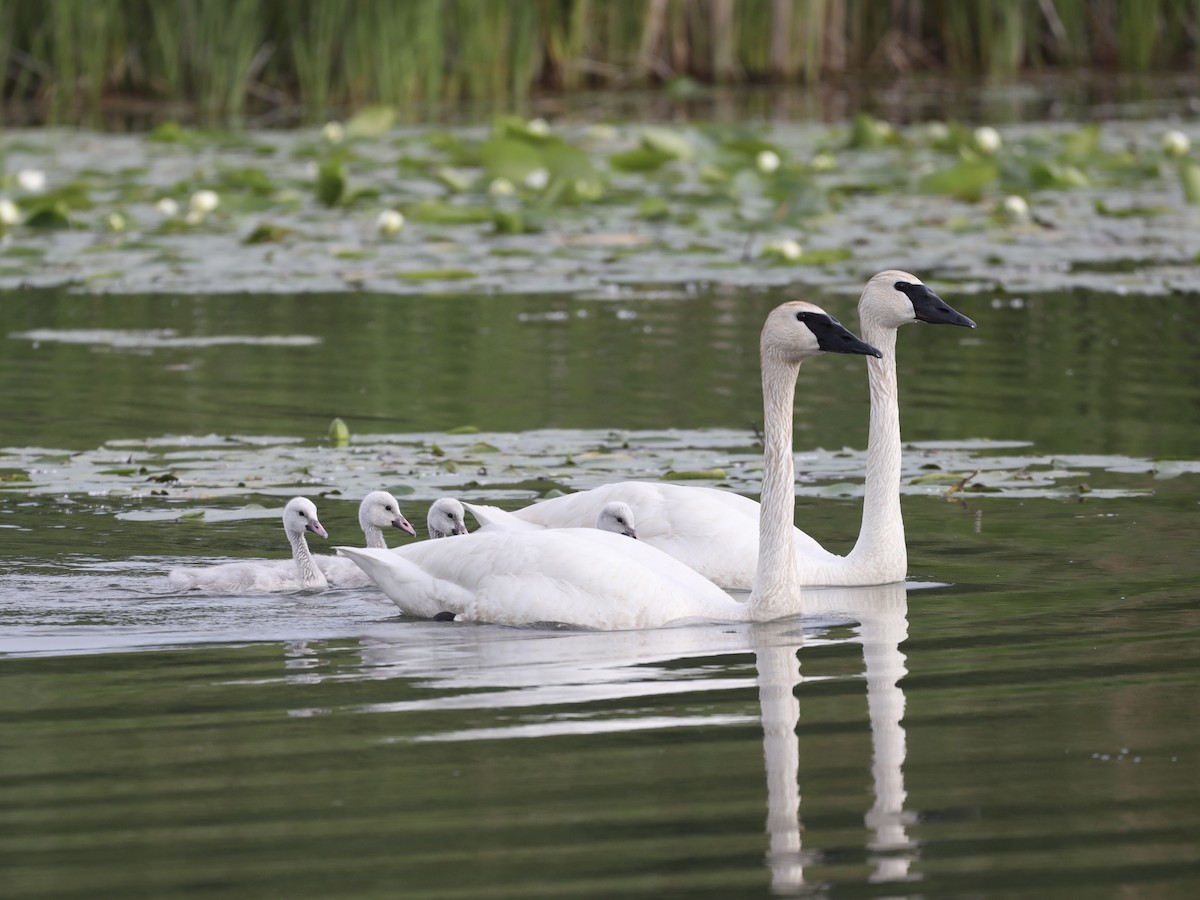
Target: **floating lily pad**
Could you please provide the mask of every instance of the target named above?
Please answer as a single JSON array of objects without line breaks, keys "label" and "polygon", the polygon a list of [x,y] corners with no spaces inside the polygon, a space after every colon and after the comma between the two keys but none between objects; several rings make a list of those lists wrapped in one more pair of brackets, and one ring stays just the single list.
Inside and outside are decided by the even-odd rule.
[{"label": "floating lily pad", "polygon": [[723,480],[727,477],[724,468],[712,468],[710,469],[674,471],[669,471],[663,474],[663,480],[671,481],[678,480]]},{"label": "floating lily pad", "polygon": [[974,201],[980,199],[985,188],[994,182],[999,174],[996,165],[987,161],[964,160],[956,165],[924,176],[918,184],[921,191],[928,193],[949,195],[961,200]]},{"label": "floating lily pad", "polygon": [[315,191],[318,200],[326,206],[333,206],[338,204],[345,194],[347,182],[343,166],[339,161],[329,161],[319,165]]},{"label": "floating lily pad", "polygon": [[271,223],[265,222],[259,224],[242,240],[243,244],[250,245],[277,242],[282,241],[294,234],[294,230],[286,227]]},{"label": "floating lily pad", "polygon": [[360,109],[344,125],[345,135],[350,138],[375,138],[383,135],[392,129],[396,120],[396,108],[389,106],[371,106]]},{"label": "floating lily pad", "polygon": [[71,223],[66,205],[61,202],[39,206],[33,209],[26,218],[24,223],[27,227],[42,230],[58,230],[71,228]]},{"label": "floating lily pad", "polygon": [[395,276],[403,280],[415,282],[449,280],[463,280],[477,278],[476,273],[470,270],[462,269],[431,269],[400,271]]}]

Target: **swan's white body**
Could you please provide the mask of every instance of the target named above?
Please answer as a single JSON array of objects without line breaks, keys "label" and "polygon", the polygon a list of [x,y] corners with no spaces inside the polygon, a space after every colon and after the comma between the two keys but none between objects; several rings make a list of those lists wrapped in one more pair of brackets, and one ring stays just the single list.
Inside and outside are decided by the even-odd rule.
[{"label": "swan's white body", "polygon": [[177,590],[195,589],[223,593],[268,592],[304,590],[322,590],[328,587],[328,582],[307,546],[306,534],[310,532],[323,537],[328,536],[318,517],[316,506],[308,498],[298,497],[289,501],[283,512],[284,529],[293,552],[292,560],[252,561],[230,563],[204,568],[178,568],[169,573],[168,580],[171,587]]},{"label": "swan's white body", "polygon": [[[415,536],[415,529],[402,514],[397,499],[387,491],[373,491],[363,498],[359,510],[359,524],[363,531],[367,548],[386,549],[387,545],[383,533],[383,528],[390,527],[398,528],[410,535]],[[345,558],[331,555],[315,555],[313,560],[325,577],[330,588],[359,588],[372,586],[373,582],[360,568]]]},{"label": "swan's white body", "polygon": [[[972,321],[952,310],[909,273],[889,269],[871,278],[858,301],[862,339],[883,351],[883,358],[869,358],[870,418],[863,515],[858,541],[845,557],[826,550],[814,539],[794,526],[791,531],[799,577],[803,585],[842,586],[869,585],[903,581],[907,571],[907,552],[900,501],[901,445],[895,352],[897,328],[915,321],[975,326]],[[740,495],[711,488],[641,482],[622,482],[543,501],[512,513],[516,518],[539,526],[563,528],[587,525],[605,504],[619,499],[629,504],[636,516],[640,538],[688,565],[727,590],[751,588],[759,557],[759,504]],[[791,431],[776,434],[777,446],[764,449],[792,457]],[[794,505],[794,483],[778,485]],[[763,503],[767,502],[768,485],[763,483]],[[779,402],[793,403],[790,395]]]},{"label": "swan's white body", "polygon": [[[766,445],[759,567],[749,600],[740,603],[683,563],[647,544],[594,528],[529,531],[479,531],[452,541],[430,541],[389,551],[337,548],[361,566],[403,611],[427,618],[449,611],[462,619],[507,624],[558,622],[607,630],[652,627],[692,620],[766,620],[800,612],[800,594],[791,535],[793,474],[790,455],[793,397],[800,362],[824,349],[871,354],[879,352],[853,337],[833,319],[811,304],[793,300],[771,311],[761,339]],[[789,452],[772,452],[782,443]]]},{"label": "swan's white body", "polygon": [[[463,507],[472,514],[482,529],[509,531],[541,530],[546,527],[518,517],[512,513],[494,506],[464,503]],[[628,504],[622,501],[613,501],[604,504],[594,518],[593,524],[595,528],[634,538],[638,538],[634,513]]]},{"label": "swan's white body", "polygon": [[477,531],[453,540],[431,540],[387,551],[349,548],[337,549],[358,563],[405,613],[427,618],[449,611],[464,620],[516,625],[553,621],[606,630],[643,628],[690,620],[745,620],[749,609],[695,572],[649,546],[609,532],[588,528],[509,531]]}]

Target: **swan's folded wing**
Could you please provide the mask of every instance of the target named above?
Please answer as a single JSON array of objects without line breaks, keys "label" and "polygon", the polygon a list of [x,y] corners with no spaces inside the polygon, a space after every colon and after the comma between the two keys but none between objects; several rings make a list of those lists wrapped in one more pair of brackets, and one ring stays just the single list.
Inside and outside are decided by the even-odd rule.
[{"label": "swan's folded wing", "polygon": [[[425,618],[431,618],[441,612],[463,613],[471,593],[453,581],[437,577],[418,564],[393,551],[371,548],[336,547],[337,552],[355,562],[403,612]],[[432,545],[443,542],[427,541],[422,544]]]},{"label": "swan's folded wing", "polygon": [[654,627],[685,620],[726,620],[743,618],[745,608],[712,584],[664,554],[621,535],[590,529],[479,532],[445,541],[427,541],[388,551],[337,548],[360,564],[392,600],[405,611],[428,618],[447,610],[472,620],[511,625],[554,622],[607,630]]},{"label": "swan's folded wing", "polygon": [[471,513],[481,528],[488,528],[494,530],[512,531],[535,530],[543,526],[519,518],[514,514],[494,506],[467,503],[463,502],[464,508]]}]

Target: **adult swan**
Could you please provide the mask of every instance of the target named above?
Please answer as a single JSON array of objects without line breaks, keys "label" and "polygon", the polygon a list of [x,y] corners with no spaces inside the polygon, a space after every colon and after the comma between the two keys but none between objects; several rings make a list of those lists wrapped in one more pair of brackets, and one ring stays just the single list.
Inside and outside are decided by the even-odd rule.
[{"label": "adult swan", "polygon": [[766,447],[758,573],[748,602],[738,602],[687,566],[643,542],[593,528],[497,532],[479,531],[447,541],[430,541],[389,551],[338,547],[338,551],[354,560],[404,612],[429,618],[447,610],[464,619],[505,624],[558,622],[604,630],[655,627],[685,620],[766,620],[801,612],[800,588],[792,537],[794,475],[790,450],[795,386],[800,362],[822,351],[879,356],[880,351],[851,334],[838,321],[810,303],[795,301],[779,306],[769,314],[760,339]]},{"label": "adult swan", "polygon": [[[903,581],[907,572],[907,554],[900,500],[901,446],[895,350],[897,328],[915,322],[975,327],[975,322],[951,308],[911,273],[890,269],[873,276],[863,290],[858,304],[862,338],[882,351],[882,358],[868,360],[870,419],[862,522],[857,542],[845,557],[829,552],[801,529],[792,528],[799,577],[803,585],[840,586],[869,585]],[[703,487],[644,482],[620,482],[539,502],[514,513],[515,517],[543,526],[562,528],[590,524],[603,504],[616,500],[627,502],[636,517],[640,539],[680,560],[725,589],[750,589],[759,558],[758,503],[736,493]],[[761,486],[763,502],[794,503],[794,487],[791,479]],[[766,434],[767,453],[792,457],[791,429]],[[780,497],[768,496],[772,489],[780,490]]]}]

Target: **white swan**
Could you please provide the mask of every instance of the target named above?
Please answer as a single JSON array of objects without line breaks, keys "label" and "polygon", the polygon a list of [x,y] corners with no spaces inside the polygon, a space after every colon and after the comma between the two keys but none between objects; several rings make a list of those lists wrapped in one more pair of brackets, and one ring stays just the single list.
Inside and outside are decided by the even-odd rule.
[{"label": "white swan", "polygon": [[[412,536],[416,535],[415,529],[401,513],[399,504],[395,497],[386,491],[375,491],[368,494],[360,503],[358,519],[363,532],[367,547],[386,549],[387,545],[383,533],[383,528],[390,527],[398,528]],[[372,586],[373,582],[355,565],[345,558],[329,555],[317,555],[312,558],[332,588],[356,588]]]},{"label": "white swan", "polygon": [[[465,503],[461,505],[474,516],[481,528],[512,531],[527,530],[540,530],[545,527],[517,517],[510,512],[493,506]],[[603,505],[597,514],[593,524],[595,528],[623,535],[637,539],[636,521],[633,511],[627,503],[620,501],[612,501]]]},{"label": "white swan", "polygon": [[271,592],[293,590],[324,590],[329,584],[307,547],[306,534],[311,532],[322,537],[328,536],[318,517],[315,504],[307,498],[298,497],[288,501],[283,514],[284,529],[293,552],[293,559],[285,561],[249,561],[229,563],[206,568],[179,568],[169,572],[168,581],[172,588],[179,590],[198,589],[215,592]]},{"label": "white swan", "polygon": [[386,491],[372,491],[366,495],[360,504],[358,517],[360,526],[363,531],[367,547],[383,548],[387,546],[382,529],[390,527],[398,528],[411,536],[416,536],[416,530],[401,513],[399,503],[393,495]]},{"label": "white swan", "polygon": [[467,534],[464,506],[460,501],[449,497],[437,499],[430,507],[427,516],[427,527],[429,538],[434,539]]},{"label": "white swan", "polygon": [[449,611],[466,620],[519,624],[547,621],[604,629],[654,627],[687,620],[766,620],[800,612],[800,591],[792,539],[792,460],[790,452],[795,384],[801,361],[822,351],[878,355],[880,351],[856,338],[833,318],[810,303],[794,301],[776,308],[769,315],[760,338],[766,446],[758,573],[748,602],[737,602],[692,569],[646,543],[594,528],[549,529],[538,531],[479,531],[452,541],[429,541],[392,550],[336,548],[359,564],[404,612],[428,618]]},{"label": "white swan", "polygon": [[[869,585],[903,581],[907,572],[907,555],[900,501],[901,449],[895,353],[896,329],[913,321],[974,327],[976,323],[949,307],[916,277],[903,271],[887,270],[872,277],[863,290],[858,304],[862,338],[884,352],[882,358],[867,360],[871,404],[863,515],[858,541],[846,557],[831,553],[800,529],[792,529],[801,584],[829,586]],[[640,538],[687,564],[725,589],[750,589],[758,561],[759,504],[741,495],[711,488],[664,483],[622,482],[542,501],[512,513],[516,518],[538,525],[558,528],[586,526],[606,503],[621,499],[629,504],[637,516]],[[792,436],[789,430],[770,451],[791,455]],[[790,481],[779,487],[794,504],[794,487]],[[768,485],[763,481],[763,503],[767,502]]]}]

